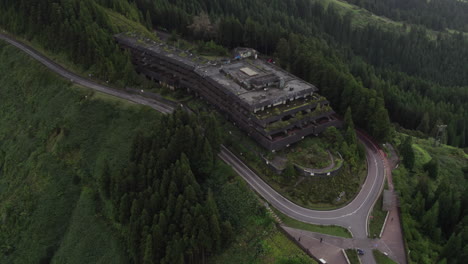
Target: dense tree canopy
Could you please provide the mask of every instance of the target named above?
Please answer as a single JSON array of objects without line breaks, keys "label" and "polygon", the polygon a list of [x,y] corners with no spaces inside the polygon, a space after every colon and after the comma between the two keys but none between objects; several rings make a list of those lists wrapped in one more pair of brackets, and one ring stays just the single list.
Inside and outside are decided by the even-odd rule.
[{"label": "dense tree canopy", "polygon": [[[393,19],[423,26],[406,25],[386,27],[370,24],[353,26],[354,13],[344,13],[332,4],[324,6],[318,1],[306,0],[47,0],[0,0],[0,27],[35,43],[56,54],[61,54],[84,70],[94,73],[98,78],[125,85],[134,81],[133,68],[128,55],[119,49],[112,37],[119,30],[109,17],[110,9],[149,29],[154,27],[179,34],[189,39],[221,44],[228,48],[243,46],[253,47],[269,57],[275,57],[277,64],[317,86],[337,111],[345,116],[346,128],[342,142],[348,148],[343,153],[347,160],[358,152],[353,125],[364,128],[379,141],[387,141],[392,135],[391,120],[406,128],[419,130],[422,135],[433,136],[436,124],[447,124],[447,144],[463,147],[468,146],[468,40],[464,34],[444,31],[430,31],[425,28],[443,30],[449,28],[467,32],[467,1],[445,0],[397,0],[387,1],[353,0],[348,1]],[[202,187],[204,182],[213,181],[214,156],[222,139],[213,116],[192,117],[180,111],[157,122],[152,135],[136,135],[127,168],[117,172],[105,164],[98,184],[103,197],[112,201],[114,217],[127,241],[127,250],[135,263],[199,263],[228,243],[232,224],[221,216],[231,204],[218,210],[211,191]],[[397,176],[397,187],[402,192],[404,225],[410,245],[417,252],[410,256],[418,263],[429,263],[433,259],[461,264],[468,256],[466,178],[441,175],[447,161],[435,156],[421,168],[417,168],[412,143],[409,137],[401,146],[404,166]],[[330,128],[328,136],[339,134]],[[232,217],[233,225],[240,220]]]},{"label": "dense tree canopy", "polygon": [[[133,68],[128,55],[120,51],[113,38],[113,34],[118,31],[110,21],[108,16],[101,5],[92,0],[50,0],[46,1],[34,0],[24,0],[20,1],[0,0],[0,26],[13,33],[24,36],[26,39],[40,43],[44,48],[57,54],[64,53],[70,61],[91,72],[98,78],[122,85],[133,82],[134,74]],[[126,10],[137,12],[136,8],[131,8],[127,1],[111,1],[117,6],[123,5],[122,9]]]},{"label": "dense tree canopy", "polygon": [[401,195],[400,201],[403,219],[403,226],[405,233],[405,238],[411,251],[409,256],[414,263],[452,263],[456,264],[466,262],[468,250],[468,230],[467,226],[468,214],[468,200],[465,194],[468,184],[466,174],[463,170],[466,163],[463,152],[457,149],[431,146],[431,141],[426,141],[423,146],[420,139],[416,143],[421,151],[427,151],[433,158],[426,163],[419,166],[417,160],[422,157],[415,158],[413,147],[413,140],[408,135],[403,141],[400,152],[403,157],[403,166],[394,172],[395,187]]},{"label": "dense tree canopy", "polygon": [[[208,178],[213,178],[214,158],[217,149],[210,146],[219,144],[217,137],[208,137],[203,128],[210,127],[216,132],[218,126],[209,115],[202,119],[211,125],[206,124],[186,112],[178,111],[174,114],[163,118],[155,126],[151,135],[136,135],[128,164],[125,169],[100,182],[104,197],[108,189],[115,209],[114,218],[124,227],[123,231],[127,240],[127,248],[134,263],[204,263],[208,256],[219,251],[231,238],[221,234],[221,229],[230,229],[231,224],[221,218],[211,190],[203,188]],[[101,176],[105,179],[110,175],[106,166]]]},{"label": "dense tree canopy", "polygon": [[[265,54],[277,56],[282,67],[317,85],[341,115],[349,105],[353,106],[356,124],[367,129],[372,135],[381,140],[387,139],[389,131],[388,118],[406,128],[419,130],[429,136],[437,123],[447,124],[447,144],[463,147],[468,145],[468,121],[467,113],[468,77],[467,73],[468,40],[461,34],[427,32],[424,28],[413,27],[409,28],[395,26],[392,30],[369,24],[359,27],[352,27],[353,13],[344,14],[333,3],[324,8],[318,1],[298,0],[249,1],[245,0],[196,0],[192,1],[180,0],[137,0],[133,1],[117,0],[55,0],[45,1],[24,0],[18,1],[0,0],[0,25],[12,32],[40,42],[49,50],[66,53],[72,61],[95,73],[97,77],[124,85],[133,81],[133,71],[127,55],[119,51],[112,38],[115,29],[105,11],[106,7],[146,26],[177,31],[186,37],[208,41],[212,40],[231,48],[239,45],[253,47]],[[419,6],[423,1],[413,0],[409,6]],[[441,1],[428,1],[430,5],[442,5]],[[408,9],[407,13],[416,16],[414,9]],[[448,1],[447,6],[459,1]],[[439,16],[447,17],[443,11]]]},{"label": "dense tree canopy", "polygon": [[[468,55],[468,40],[462,34],[432,33],[418,27],[385,29],[371,24],[360,27],[352,27],[353,13],[341,14],[335,6],[331,4],[326,8],[316,1],[287,1],[283,0],[265,1],[217,1],[213,0],[179,1],[158,0],[154,2],[142,0],[136,0],[137,6],[142,10],[149,10],[155,26],[168,30],[176,30],[189,38],[197,38],[200,32],[191,30],[198,14],[209,14],[210,34],[202,36],[211,36],[213,40],[229,47],[234,47],[240,45],[253,47],[266,54],[275,55],[282,67],[317,85],[325,96],[332,101],[332,106],[342,114],[349,105],[355,107],[355,124],[366,128],[376,137],[382,140],[388,137],[387,111],[391,120],[399,123],[405,128],[418,129],[429,136],[435,136],[431,133],[438,121],[447,124],[448,144],[463,147],[468,145],[468,123],[467,110],[468,80],[466,59]],[[422,118],[426,115],[425,124],[420,126]],[[204,22],[208,23],[205,15]]]}]

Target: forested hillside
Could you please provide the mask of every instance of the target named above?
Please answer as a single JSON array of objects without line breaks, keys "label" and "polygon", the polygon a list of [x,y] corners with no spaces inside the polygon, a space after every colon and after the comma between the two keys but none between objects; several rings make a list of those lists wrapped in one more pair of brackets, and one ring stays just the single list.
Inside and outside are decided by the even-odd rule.
[{"label": "forested hillside", "polygon": [[[317,85],[325,96],[332,101],[333,107],[343,114],[348,105],[354,108],[356,123],[368,130],[379,139],[385,139],[387,128],[386,114],[383,105],[384,101],[392,121],[397,122],[406,128],[415,129],[432,136],[435,125],[442,123],[448,124],[448,144],[463,147],[468,144],[467,104],[468,100],[468,65],[465,60],[468,56],[468,41],[464,35],[441,33],[435,36],[421,27],[396,27],[391,30],[381,28],[377,25],[368,24],[362,27],[351,27],[355,15],[351,11],[343,15],[332,3],[326,8],[318,1],[212,1],[208,0],[190,1],[175,1],[159,0],[150,5],[148,1],[139,0],[135,1],[141,11],[148,12],[153,19],[153,25],[168,30],[176,30],[189,38],[208,40],[213,39],[226,46],[233,47],[240,45],[253,47],[266,54],[275,55],[280,58],[280,64],[305,79]],[[206,31],[201,32],[191,30],[193,23],[199,23],[204,20]],[[202,11],[210,15],[210,20],[193,18],[200,15]],[[372,131],[380,126],[383,131]]]},{"label": "forested hillside", "polygon": [[[13,50],[0,43],[0,262],[11,263],[81,263],[85,251],[86,261],[100,263],[198,263],[222,257],[224,263],[249,263],[259,259],[266,264],[270,259],[262,257],[271,246],[268,242],[275,230],[265,212],[235,179],[231,171],[216,161],[215,156],[220,140],[212,115],[190,116],[181,112],[168,117],[120,102],[116,110],[106,96],[83,91],[63,80],[59,80]],[[448,28],[466,32],[466,2],[453,0],[368,1],[349,1],[398,22],[386,27],[371,23],[352,23],[360,14],[321,0],[0,0],[0,27],[73,64],[81,72],[122,87],[135,84],[136,77],[128,54],[119,49],[113,39],[115,33],[132,30],[151,38],[149,30],[156,28],[194,42],[213,41],[226,47],[246,46],[255,48],[284,68],[316,85],[340,114],[352,108],[354,123],[382,142],[396,138],[391,122],[397,123],[419,137],[434,136],[436,124],[448,124],[445,142],[456,147],[468,147],[468,40],[465,34],[444,30]],[[396,171],[396,187],[402,194],[404,226],[413,261],[417,263],[462,263],[467,256],[466,177],[466,155],[454,148],[432,148],[426,140],[402,140],[401,152],[405,166]],[[229,256],[237,248],[255,248],[259,251]],[[276,252],[279,262],[283,254],[279,248]],[[300,257],[298,263],[308,262]]]},{"label": "forested hillside", "polygon": [[221,137],[215,117],[207,113],[192,116],[181,111],[164,117],[152,109],[78,87],[60,78],[15,48],[0,41],[0,263],[123,263],[220,263],[212,260],[220,259],[221,263],[284,263],[315,263],[279,232],[264,208],[231,169],[215,158]]},{"label": "forested hillside", "polygon": [[0,0],[0,25],[10,31],[36,41],[50,50],[66,54],[69,59],[94,73],[102,79],[117,83],[123,86],[134,82],[128,56],[118,50],[112,38],[112,33],[118,31],[108,13],[117,12],[138,23],[170,31],[175,30],[187,38],[207,41],[212,40],[231,48],[239,45],[253,47],[265,54],[279,56],[281,66],[318,86],[334,107],[342,114],[348,106],[362,109],[353,109],[356,124],[366,129],[377,138],[383,140],[389,137],[387,116],[407,129],[416,129],[432,137],[435,124],[448,124],[447,143],[464,148],[468,143],[467,105],[468,99],[468,63],[468,40],[462,34],[436,33],[414,26],[398,26],[382,28],[371,23],[354,28],[351,22],[357,17],[351,10],[345,14],[332,4],[325,7],[321,1],[296,0],[248,1],[180,0],[176,1],[162,0],[149,1],[101,0],[92,1],[52,0],[44,2],[29,0],[16,1]]},{"label": "forested hillside", "polygon": [[468,199],[466,192],[468,185],[468,156],[459,149],[447,146],[434,147],[432,141],[412,138],[408,136],[401,136],[400,150],[403,160],[403,165],[393,172],[396,189],[401,193],[401,206],[405,236],[410,250],[409,257],[415,263],[465,263],[468,256]]},{"label": "forested hillside", "polygon": [[134,263],[204,263],[207,257],[225,247],[234,234],[230,222],[221,220],[212,192],[204,182],[209,179],[214,180],[215,155],[219,151],[211,146],[219,146],[221,137],[215,121],[212,116],[206,117],[206,129],[199,125],[201,120],[185,112],[180,111],[155,122],[151,134],[146,136],[136,135],[127,164],[120,172],[115,172],[106,167],[102,173],[101,186],[104,194],[113,201],[113,207],[116,208],[115,217],[125,229],[128,249]]},{"label": "forested hillside", "polygon": [[[133,68],[128,56],[120,50],[114,41],[112,35],[123,29],[112,23],[111,19],[105,9],[94,0],[81,0],[49,1],[31,0],[17,1],[1,0],[0,5],[0,27],[38,43],[44,48],[54,53],[64,54],[65,58],[76,64],[80,68],[88,71],[100,79],[123,85],[132,82],[134,77]],[[117,9],[125,13],[129,19],[139,21],[139,12],[126,1],[114,1]]]},{"label": "forested hillside", "polygon": [[458,0],[433,0],[429,1],[423,0],[388,0],[384,1],[364,0],[344,0],[346,1],[366,9],[376,14],[391,18],[396,21],[403,21],[407,23],[419,24],[431,29],[438,30],[455,29],[461,31],[468,32],[468,4],[466,1]]}]

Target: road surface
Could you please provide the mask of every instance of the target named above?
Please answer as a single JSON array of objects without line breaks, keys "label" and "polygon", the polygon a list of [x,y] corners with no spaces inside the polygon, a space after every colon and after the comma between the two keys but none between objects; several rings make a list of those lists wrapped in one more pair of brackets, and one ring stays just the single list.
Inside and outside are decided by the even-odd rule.
[{"label": "road surface", "polygon": [[367,221],[369,212],[380,193],[384,180],[384,169],[379,150],[365,137],[360,134],[359,138],[366,147],[366,152],[368,167],[367,177],[360,191],[353,201],[341,208],[334,210],[324,211],[307,209],[296,204],[283,197],[265,182],[232,153],[227,148],[223,147],[220,156],[224,161],[232,166],[236,172],[244,178],[248,182],[250,186],[273,206],[290,217],[307,223],[326,225],[337,225],[345,227],[349,229],[355,238],[361,238],[367,237]]},{"label": "road surface", "polygon": [[23,51],[44,65],[51,70],[74,83],[97,91],[118,97],[135,103],[148,106],[162,113],[171,113],[174,109],[173,107],[165,103],[141,96],[129,93],[102,85],[77,75],[69,71],[64,68],[41,54],[29,46],[20,42],[5,34],[0,33],[0,39],[5,41]]},{"label": "road surface", "polygon": [[[368,216],[381,191],[385,177],[385,171],[380,150],[369,139],[360,133],[358,133],[359,139],[366,147],[366,155],[368,168],[367,177],[359,193],[354,200],[345,206],[335,210],[325,211],[313,210],[301,207],[286,199],[273,189],[224,146],[219,154],[220,158],[228,164],[232,166],[237,173],[246,180],[251,187],[273,206],[290,217],[308,223],[326,225],[337,225],[347,228],[352,233],[354,238],[364,239],[367,238],[367,226]],[[102,85],[77,75],[67,70],[61,66],[47,58],[29,46],[19,42],[10,36],[0,33],[0,39],[5,41],[18,48],[40,62],[54,72],[71,81],[82,86],[140,104],[148,106],[164,114],[171,113],[175,108],[162,102],[152,99],[137,95],[131,94]],[[362,263],[369,264],[375,263],[372,254],[365,254],[361,259]],[[367,252],[371,252],[371,248],[363,248]]]},{"label": "road surface", "polygon": [[[385,178],[385,170],[380,150],[366,137],[362,134],[358,133],[359,140],[365,145],[368,170],[366,179],[360,191],[353,201],[341,208],[329,211],[313,210],[302,207],[290,201],[277,192],[251,170],[239,159],[231,152],[223,146],[219,155],[223,161],[232,166],[237,173],[243,177],[254,190],[258,193],[274,207],[288,216],[297,220],[313,224],[326,225],[337,225],[347,228],[352,234],[354,238],[361,239],[367,239],[368,231],[367,226],[368,216],[382,189]],[[366,254],[360,258],[363,263],[375,263],[372,254]],[[362,248],[367,252],[372,253],[371,248]]]}]

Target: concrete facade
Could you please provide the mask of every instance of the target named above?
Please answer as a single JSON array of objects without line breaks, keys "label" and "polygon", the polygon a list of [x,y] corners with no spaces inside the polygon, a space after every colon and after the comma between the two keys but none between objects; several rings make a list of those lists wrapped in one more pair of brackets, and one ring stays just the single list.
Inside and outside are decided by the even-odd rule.
[{"label": "concrete facade", "polygon": [[196,56],[186,51],[179,50],[165,44],[141,39],[134,35],[124,33],[114,36],[121,47],[130,51],[137,71],[156,81],[163,83],[177,89],[186,89],[202,97],[215,106],[232,121],[260,144],[268,150],[275,151],[291,145],[312,134],[317,135],[330,126],[339,126],[340,122],[332,117],[334,113],[327,100],[316,93],[318,89],[313,85],[302,80],[266,61],[251,58],[232,60],[219,60],[215,61]]}]

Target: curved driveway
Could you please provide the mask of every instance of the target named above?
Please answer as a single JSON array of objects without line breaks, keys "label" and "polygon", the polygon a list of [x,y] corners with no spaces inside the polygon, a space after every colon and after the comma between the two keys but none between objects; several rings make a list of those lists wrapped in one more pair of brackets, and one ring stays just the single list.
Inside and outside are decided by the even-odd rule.
[{"label": "curved driveway", "polygon": [[[341,208],[335,210],[325,211],[313,210],[301,207],[286,199],[274,190],[224,146],[219,154],[220,158],[233,167],[235,171],[247,181],[250,186],[272,205],[283,213],[294,219],[314,224],[329,225],[338,225],[349,229],[355,238],[367,238],[367,224],[368,216],[381,191],[385,177],[385,171],[380,151],[371,141],[362,134],[358,132],[359,140],[366,146],[366,154],[368,169],[367,177],[360,191],[353,201]],[[51,70],[77,84],[139,104],[146,105],[162,113],[171,113],[175,108],[162,102],[152,99],[137,95],[131,94],[102,85],[79,76],[65,69],[61,66],[42,55],[30,47],[17,41],[13,38],[7,35],[0,33],[0,39],[5,41],[25,52],[43,64]],[[362,259],[364,263],[375,263],[369,248],[366,255]]]}]

